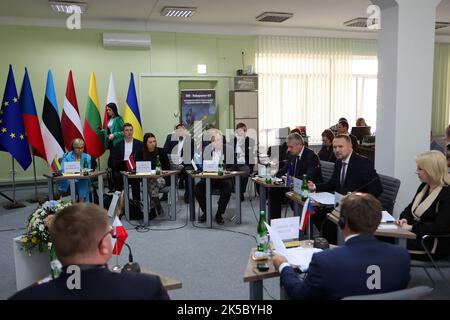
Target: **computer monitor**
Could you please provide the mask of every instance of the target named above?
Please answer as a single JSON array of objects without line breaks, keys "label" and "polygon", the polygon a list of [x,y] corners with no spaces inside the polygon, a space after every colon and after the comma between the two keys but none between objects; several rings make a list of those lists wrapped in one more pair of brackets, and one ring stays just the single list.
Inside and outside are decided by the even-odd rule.
[{"label": "computer monitor", "polygon": [[351,134],[355,136],[360,143],[362,141],[364,136],[371,135],[371,127],[369,126],[359,126],[357,127],[352,127]]}]

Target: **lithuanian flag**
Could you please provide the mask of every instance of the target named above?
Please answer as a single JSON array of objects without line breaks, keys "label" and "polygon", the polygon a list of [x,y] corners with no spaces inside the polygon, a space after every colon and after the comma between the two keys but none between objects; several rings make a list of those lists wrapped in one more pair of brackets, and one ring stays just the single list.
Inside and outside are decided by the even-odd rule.
[{"label": "lithuanian flag", "polygon": [[54,173],[62,172],[61,171],[61,165],[57,156],[58,155],[55,155],[53,160],[51,164],[52,169]]},{"label": "lithuanian flag", "polygon": [[103,143],[103,139],[100,131],[102,127],[100,112],[97,94],[95,75],[91,73],[87,104],[86,113],[84,124],[83,133],[85,141],[86,152],[95,158],[100,157],[105,151]]},{"label": "lithuanian flag", "polygon": [[133,127],[133,138],[138,140],[143,141],[143,133],[140,114],[138,106],[133,74],[132,72],[131,75],[129,87],[126,102],[124,109],[124,123],[131,123]]}]

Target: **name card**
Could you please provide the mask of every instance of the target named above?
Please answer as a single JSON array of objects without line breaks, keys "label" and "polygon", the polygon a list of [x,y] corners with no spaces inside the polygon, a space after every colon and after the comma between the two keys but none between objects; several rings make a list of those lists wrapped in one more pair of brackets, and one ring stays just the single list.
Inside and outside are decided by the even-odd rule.
[{"label": "name card", "polygon": [[300,223],[300,218],[301,217],[298,216],[294,217],[285,218],[277,219],[272,219],[271,221],[271,225],[272,229],[276,230],[278,233],[282,240],[289,240],[298,239],[299,235]]},{"label": "name card", "polygon": [[302,193],[302,188],[301,190],[302,184],[302,180],[297,178],[293,177],[294,188],[294,192],[300,194]]},{"label": "name card", "polygon": [[203,171],[206,172],[218,172],[218,163],[213,161],[214,160],[204,160],[203,163]]},{"label": "name card", "polygon": [[264,165],[260,164],[258,164],[258,176],[264,178],[266,174],[266,167]]},{"label": "name card", "polygon": [[152,170],[151,167],[151,161],[137,161],[136,164],[136,173],[145,174],[150,174]]},{"label": "name card", "polygon": [[76,161],[71,161],[69,162],[64,162],[64,172],[67,173],[72,174],[76,173],[80,173],[80,162]]}]

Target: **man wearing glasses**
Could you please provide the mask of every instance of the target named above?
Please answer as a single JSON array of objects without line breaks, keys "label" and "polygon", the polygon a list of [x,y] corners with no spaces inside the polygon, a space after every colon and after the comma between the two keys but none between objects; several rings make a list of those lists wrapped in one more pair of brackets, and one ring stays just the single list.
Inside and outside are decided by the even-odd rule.
[{"label": "man wearing glasses", "polygon": [[[169,297],[158,276],[131,272],[127,273],[115,273],[108,270],[107,262],[111,258],[113,249],[112,242],[113,230],[109,224],[106,210],[92,204],[76,204],[64,209],[55,215],[54,219],[50,226],[50,233],[57,255],[63,266],[62,273],[57,279],[38,285],[33,285],[20,291],[10,298],[14,300],[168,300]],[[79,288],[70,287],[72,273],[68,271],[70,266],[80,267],[80,284]]]}]

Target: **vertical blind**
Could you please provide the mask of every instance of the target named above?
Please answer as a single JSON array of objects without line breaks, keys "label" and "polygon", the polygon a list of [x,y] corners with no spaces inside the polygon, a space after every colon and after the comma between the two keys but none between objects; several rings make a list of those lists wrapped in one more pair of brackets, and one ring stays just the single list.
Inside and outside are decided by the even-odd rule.
[{"label": "vertical blind", "polygon": [[310,143],[320,142],[322,130],[335,124],[340,117],[347,117],[351,128],[359,116],[365,117],[374,130],[376,119],[376,78],[377,74],[376,41],[372,40],[361,40],[303,37],[259,36],[257,40],[256,59],[256,70],[259,76],[259,116],[260,140],[263,146],[276,144],[276,128],[287,127],[291,128],[302,125],[306,126]]}]

